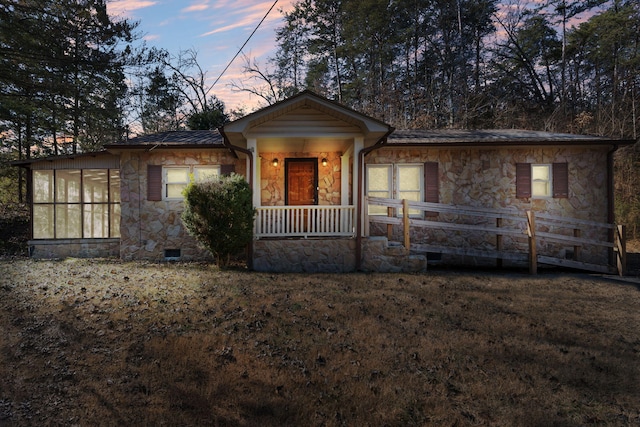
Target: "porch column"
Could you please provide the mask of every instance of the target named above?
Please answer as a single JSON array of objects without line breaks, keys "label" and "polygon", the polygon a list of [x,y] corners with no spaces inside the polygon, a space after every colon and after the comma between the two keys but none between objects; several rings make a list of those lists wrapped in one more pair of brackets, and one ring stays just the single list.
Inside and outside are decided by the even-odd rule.
[{"label": "porch column", "polygon": [[350,147],[341,157],[341,205],[345,206],[349,205],[349,158],[353,153],[353,147]]},{"label": "porch column", "polygon": [[247,138],[247,149],[251,151],[253,154],[254,159],[253,164],[253,175],[254,179],[252,191],[253,191],[253,204],[255,208],[261,206],[261,193],[260,189],[261,185],[260,166],[260,157],[257,146],[257,138]]},{"label": "porch column", "polygon": [[[355,137],[353,147],[353,171],[352,188],[354,211],[356,214],[362,209],[360,201],[358,199],[358,184],[359,169],[360,165],[358,164],[359,156],[360,151],[364,148],[364,137]],[[366,194],[365,193],[363,188],[362,195]],[[360,235],[363,230],[359,230]]]}]

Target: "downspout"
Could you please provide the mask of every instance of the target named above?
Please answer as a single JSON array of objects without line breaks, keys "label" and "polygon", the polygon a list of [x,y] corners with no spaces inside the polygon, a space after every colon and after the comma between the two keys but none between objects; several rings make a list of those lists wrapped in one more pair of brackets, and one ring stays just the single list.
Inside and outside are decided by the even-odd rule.
[{"label": "downspout", "polygon": [[363,203],[363,197],[364,161],[364,156],[374,150],[382,147],[387,141],[388,136],[396,129],[390,126],[389,129],[375,144],[370,147],[361,149],[358,153],[358,175],[357,179],[358,185],[357,198],[358,204],[357,202],[358,209],[356,213],[356,271],[361,270],[362,244],[362,213],[364,208]]},{"label": "downspout", "polygon": [[[614,145],[607,153],[607,222],[610,224],[614,224],[615,220],[614,187],[614,154],[619,149],[618,145]],[[613,248],[609,248],[609,265],[615,265],[615,256]],[[614,242],[614,236],[617,231],[614,229],[609,229],[608,238],[610,242]]]},{"label": "downspout", "polygon": [[[253,161],[254,163],[253,153],[251,150],[238,146],[232,144],[224,131],[223,127],[218,128],[219,133],[223,136],[224,144],[231,152],[235,154],[235,150],[241,152],[247,155],[249,159],[249,171],[248,182],[251,189],[253,190]],[[253,240],[252,238],[248,245],[248,258],[247,263],[249,269],[253,269]]]}]

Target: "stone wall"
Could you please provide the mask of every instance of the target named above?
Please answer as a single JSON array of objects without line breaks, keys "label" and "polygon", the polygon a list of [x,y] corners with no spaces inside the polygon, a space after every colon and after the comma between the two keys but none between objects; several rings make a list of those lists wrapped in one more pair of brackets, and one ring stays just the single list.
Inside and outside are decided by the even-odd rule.
[{"label": "stone wall", "polygon": [[70,257],[81,258],[101,258],[118,257],[120,248],[120,239],[114,238],[112,239],[70,239],[34,240],[28,242],[30,257],[38,259],[58,259]]},{"label": "stone wall", "polygon": [[355,239],[329,238],[331,239],[262,239],[254,242],[253,269],[257,271],[270,272],[342,273],[355,271],[355,255],[356,243]]},{"label": "stone wall", "polygon": [[[261,206],[284,206],[285,202],[285,158],[317,158],[318,164],[318,205],[341,205],[341,154],[336,152],[310,152],[306,153],[286,152],[271,153],[265,152],[260,153],[261,183]],[[320,164],[323,158],[327,158],[327,167]],[[279,161],[278,166],[273,166],[272,162],[276,157]]]},{"label": "stone wall", "polygon": [[166,249],[180,249],[181,253],[180,259],[186,261],[211,259],[210,255],[186,231],[181,221],[183,205],[182,200],[147,201],[147,165],[161,165],[165,166],[184,165],[212,165],[235,164],[236,173],[244,174],[246,170],[246,161],[236,159],[228,150],[216,149],[204,150],[200,149],[176,151],[158,149],[151,151],[122,152],[120,163],[121,185],[121,236],[120,255],[122,259],[129,260],[133,259],[164,260]]},{"label": "stone wall", "polygon": [[390,242],[384,237],[374,236],[362,239],[362,257],[361,270],[368,272],[392,273],[397,272],[412,273],[427,272],[427,260],[425,255],[415,254],[411,254],[401,245]]},{"label": "stone wall", "polygon": [[[568,147],[556,146],[541,147],[471,149],[461,148],[432,149],[408,148],[384,148],[367,155],[367,163],[384,164],[439,162],[439,185],[440,203],[453,205],[511,209],[524,216],[527,210],[577,219],[606,222],[608,209],[607,192],[607,148]],[[569,198],[516,198],[515,183],[516,163],[532,163],[547,164],[567,162],[569,174]],[[412,229],[411,241],[449,246],[495,249],[495,236],[484,233],[453,232],[435,229]],[[572,245],[555,243],[541,239],[538,244],[538,253],[558,257],[569,257],[573,249]],[[581,262],[607,263],[608,249],[597,246],[586,246],[581,248]],[[522,237],[503,237],[504,250],[527,251],[527,239],[523,230]],[[607,232],[589,227],[582,230],[582,237],[588,239],[607,240]],[[487,260],[465,259],[445,255],[444,262],[483,264]],[[401,227],[394,227],[392,240],[403,241]],[[386,235],[386,226],[371,228],[371,235]],[[541,227],[540,231],[560,231]]]}]

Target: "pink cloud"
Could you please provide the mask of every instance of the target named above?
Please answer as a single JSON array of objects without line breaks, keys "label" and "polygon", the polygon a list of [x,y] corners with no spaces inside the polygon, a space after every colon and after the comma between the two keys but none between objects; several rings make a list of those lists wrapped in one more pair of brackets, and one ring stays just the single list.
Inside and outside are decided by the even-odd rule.
[{"label": "pink cloud", "polygon": [[194,12],[198,12],[206,10],[210,8],[210,7],[206,1],[205,2],[197,3],[191,5],[181,10],[181,11],[185,13]]},{"label": "pink cloud", "polygon": [[115,16],[123,15],[127,16],[132,14],[131,13],[136,10],[156,5],[157,3],[156,1],[146,0],[115,0],[107,3],[108,13]]}]

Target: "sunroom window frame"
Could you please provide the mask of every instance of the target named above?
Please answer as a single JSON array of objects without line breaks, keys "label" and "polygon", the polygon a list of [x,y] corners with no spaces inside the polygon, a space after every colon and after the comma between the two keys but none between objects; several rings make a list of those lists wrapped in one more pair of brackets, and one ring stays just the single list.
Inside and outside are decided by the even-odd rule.
[{"label": "sunroom window frame", "polygon": [[[115,171],[119,176],[119,168],[90,167],[92,168],[43,169],[33,169],[32,178],[34,189],[32,197],[32,213],[31,236],[34,240],[93,240],[115,238],[120,238],[119,223],[115,222],[113,217],[120,209],[115,209],[115,205],[121,206],[119,195],[115,199],[112,184],[112,175]],[[107,180],[106,186],[107,192],[107,198],[105,202],[85,201],[84,186],[85,170],[105,171]],[[88,205],[101,205],[106,211],[106,236],[98,237],[86,236],[85,229],[85,215]],[[69,202],[67,193],[64,201],[60,201],[59,182],[59,174],[63,172],[75,171],[79,172],[79,200]],[[75,206],[79,208],[78,230],[71,234],[61,235],[59,220],[60,210],[69,211],[71,206]],[[51,178],[51,187],[49,191],[49,199],[44,201],[36,198],[35,186],[36,175],[40,173],[48,173]],[[46,208],[49,212],[51,235],[36,235],[36,209]],[[116,190],[119,194],[120,187]]]}]

